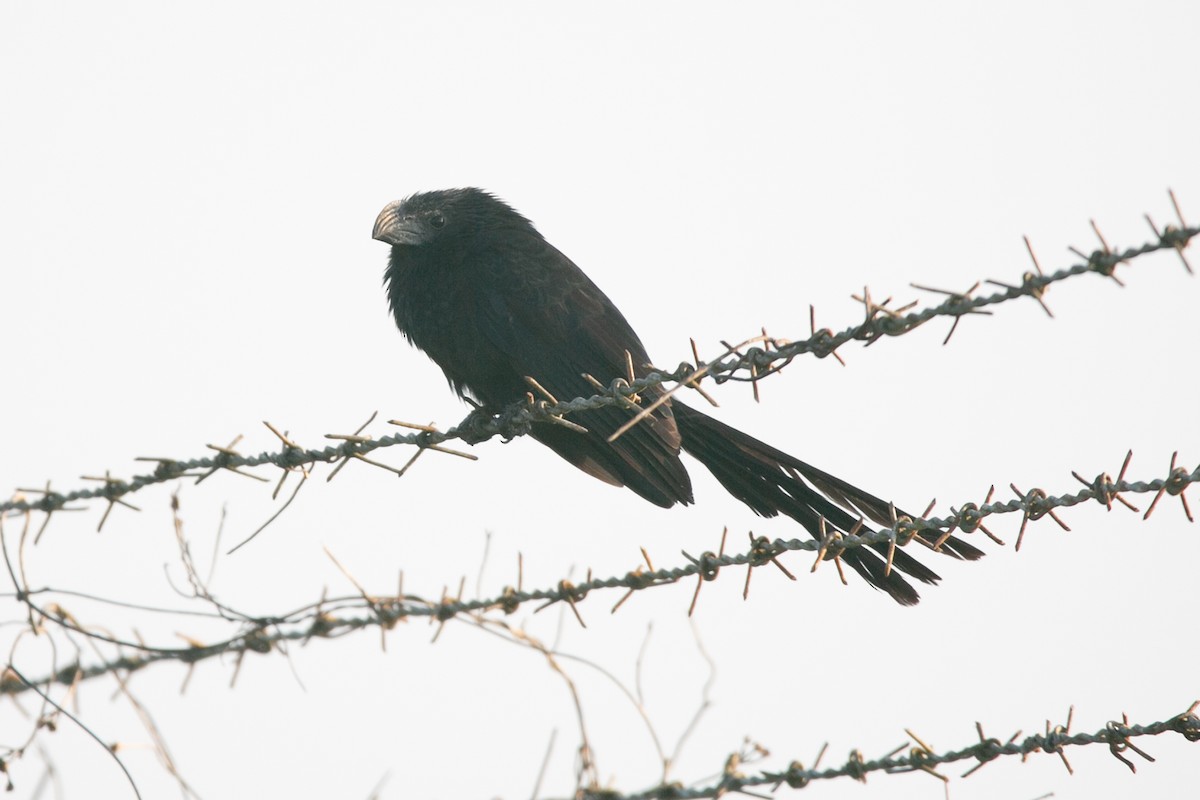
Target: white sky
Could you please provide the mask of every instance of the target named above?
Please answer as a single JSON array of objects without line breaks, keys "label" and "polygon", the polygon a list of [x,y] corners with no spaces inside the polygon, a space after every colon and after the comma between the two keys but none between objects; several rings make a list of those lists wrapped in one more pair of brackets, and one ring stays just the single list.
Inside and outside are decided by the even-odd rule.
[{"label": "white sky", "polygon": [[[417,190],[479,184],[510,200],[611,295],[664,366],[685,359],[693,335],[707,355],[760,329],[800,339],[814,302],[820,323],[840,330],[858,319],[851,292],[914,297],[909,281],[961,290],[987,276],[1015,283],[1029,266],[1020,235],[1029,234],[1046,268],[1074,263],[1065,246],[1095,249],[1088,218],[1121,247],[1147,240],[1143,211],[1169,222],[1168,185],[1200,220],[1200,116],[1195,99],[1200,4],[1150,3],[536,4],[316,4],[6,3],[0,7],[0,339],[4,355],[0,486],[75,488],[86,473],[135,474],[135,455],[193,457],[242,433],[246,452],[273,447],[265,418],[312,447],[370,415],[452,425],[465,414],[436,369],[393,330],[380,285],[387,249],[368,235],[384,203]],[[977,564],[934,563],[946,580],[916,609],[899,609],[862,584],[841,588],[828,568],[807,575],[808,557],[785,557],[799,583],[764,569],[743,604],[741,574],[726,574],[701,592],[696,627],[718,667],[711,705],[671,777],[685,782],[713,775],[746,735],[773,751],[767,768],[811,758],[827,740],[831,766],[856,747],[873,758],[904,742],[906,726],[939,749],[970,745],[977,719],[991,736],[1038,732],[1075,704],[1075,730],[1094,731],[1125,710],[1139,723],[1172,717],[1199,697],[1194,585],[1200,537],[1168,497],[1151,518],[1090,508],[1066,512],[1070,534],[1039,522],[1016,557],[1011,517],[993,526],[1010,544]],[[910,508],[980,501],[989,484],[1063,492],[1135,453],[1130,478],[1159,478],[1175,449],[1189,469],[1200,455],[1194,339],[1199,286],[1169,253],[1121,269],[1126,289],[1090,275],[1051,291],[1052,322],[1029,300],[965,322],[945,348],[946,323],[846,355],[850,368],[804,358],[765,385],[757,407],[743,385],[719,388],[722,416],[784,449]],[[381,797],[528,797],[552,731],[559,731],[542,793],[570,793],[578,728],[565,686],[535,653],[454,624],[431,646],[432,629],[413,623],[391,632],[383,654],[376,631],[292,649],[292,668],[279,654],[247,660],[231,690],[232,661],[199,665],[182,695],[185,667],[173,663],[138,673],[129,685],[152,712],[185,778],[205,797],[364,797],[387,774]],[[326,545],[368,591],[390,593],[402,568],[407,591],[433,597],[477,574],[487,530],[492,534],[484,591],[513,582],[520,551],[526,587],[633,568],[644,545],[659,566],[718,545],[721,530],[800,536],[794,523],[756,519],[695,466],[696,507],[664,511],[576,472],[528,440],[477,447],[478,464],[430,454],[404,479],[354,463],[334,483],[314,482],[258,541],[218,563],[212,591],[251,613],[278,613],[353,588],[323,553]],[[96,535],[101,506],[55,520],[26,561],[31,583],[182,609],[163,572],[181,580],[165,486],[141,492]],[[610,617],[615,592],[582,603],[587,631],[566,619],[560,646],[631,682],[647,625],[655,630],[641,667],[649,714],[669,747],[694,713],[707,672],[687,625],[691,583],[639,595]],[[1072,750],[1073,778],[1052,755],[996,763],[950,788],[954,799],[1174,797],[1200,779],[1200,750],[1174,735],[1138,742],[1159,760],[1132,776],[1101,747]],[[573,664],[600,773],[621,791],[645,788],[658,777],[651,742],[628,702],[593,670]],[[31,797],[49,758],[63,797],[130,797],[116,764],[66,721],[11,767],[16,797]],[[273,513],[268,488],[225,474],[179,490],[192,550],[206,570],[223,505],[229,545]],[[116,741],[145,798],[176,792],[111,679],[83,686],[75,712],[106,742]],[[199,619],[135,615],[58,597],[80,620],[168,646],[219,635]],[[822,797],[942,797],[941,784],[925,776],[879,776],[809,788]],[[21,638],[14,659],[27,676],[48,671],[47,641]],[[23,742],[31,722],[0,702],[0,746]],[[523,611],[510,620],[551,641],[560,617]],[[24,618],[10,599],[3,620]]]}]

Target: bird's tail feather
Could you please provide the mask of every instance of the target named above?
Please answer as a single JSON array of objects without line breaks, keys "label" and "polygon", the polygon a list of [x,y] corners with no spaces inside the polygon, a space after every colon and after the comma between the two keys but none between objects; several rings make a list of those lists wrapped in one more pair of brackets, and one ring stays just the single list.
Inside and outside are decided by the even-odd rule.
[{"label": "bird's tail feather", "polygon": [[[783,513],[798,521],[815,537],[820,537],[822,524],[844,532],[850,532],[859,521],[850,512],[860,513],[868,519],[884,525],[890,524],[891,507],[878,498],[675,400],[672,407],[681,435],[683,449],[701,462],[728,491],[760,515],[770,517]],[[872,545],[874,551],[861,547],[844,550],[839,557],[873,586],[886,592],[901,605],[914,605],[920,596],[901,573],[925,583],[937,583],[939,576],[903,550],[897,549],[893,557],[893,570],[886,570],[887,544]],[[949,537],[938,550],[958,558],[974,560],[983,556],[982,552],[957,537]]]}]

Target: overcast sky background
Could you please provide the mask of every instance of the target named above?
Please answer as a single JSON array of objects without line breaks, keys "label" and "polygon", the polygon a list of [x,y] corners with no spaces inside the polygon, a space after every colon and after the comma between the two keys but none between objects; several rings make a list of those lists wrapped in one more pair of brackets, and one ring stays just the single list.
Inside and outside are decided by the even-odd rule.
[{"label": "overcast sky background", "polygon": [[[860,319],[850,293],[925,299],[908,282],[964,290],[983,277],[1017,282],[1030,265],[1020,236],[1027,233],[1048,270],[1076,262],[1065,247],[1096,248],[1089,217],[1116,246],[1136,245],[1174,216],[1165,189],[1173,186],[1191,223],[1200,218],[1200,114],[1195,97],[1200,4],[1176,3],[695,4],[409,3],[314,4],[4,3],[0,8],[0,339],[4,355],[0,487],[79,487],[81,475],[139,473],[134,456],[196,457],[242,433],[245,452],[274,447],[265,418],[308,447],[356,428],[371,414],[450,426],[466,413],[434,366],[395,332],[380,285],[387,251],[369,232],[382,205],[414,191],[476,184],[507,198],[611,295],[663,366],[689,357],[689,335],[708,357],[765,327],[779,337],[807,336],[809,303],[837,331]],[[694,623],[717,668],[710,706],[670,777],[687,782],[713,775],[746,736],[770,749],[772,769],[830,746],[825,765],[841,764],[853,747],[874,758],[905,742],[905,726],[941,750],[971,744],[977,719],[991,736],[1038,732],[1076,705],[1074,730],[1095,731],[1125,710],[1138,723],[1169,718],[1200,697],[1194,591],[1200,536],[1171,497],[1151,517],[1087,507],[1033,526],[1019,555],[1012,516],[992,526],[1009,543],[971,566],[925,557],[946,579],[915,609],[899,609],[858,581],[844,588],[827,567],[808,575],[809,557],[784,556],[799,582],[762,569],[743,603],[741,571],[704,586]],[[945,348],[947,322],[831,360],[801,359],[765,384],[757,406],[743,384],[717,388],[722,417],[787,451],[912,509],[980,502],[990,484],[1065,493],[1135,451],[1131,479],[1162,477],[1174,449],[1189,469],[1200,455],[1194,344],[1200,284],[1167,252],[1118,270],[1127,287],[1089,275],[1051,290],[1052,321],[1030,300],[966,320]],[[431,646],[432,629],[415,622],[390,632],[385,654],[374,630],[246,661],[232,690],[233,660],[199,664],[182,694],[185,666],[162,664],[131,679],[185,777],[203,797],[365,797],[386,777],[380,797],[529,797],[553,730],[557,730],[542,795],[570,794],[579,732],[565,685],[537,654],[455,623]],[[758,520],[694,465],[697,505],[664,511],[582,475],[528,440],[478,446],[479,463],[429,454],[404,479],[355,463],[327,485],[327,466],[259,540],[217,563],[212,591],[235,608],[268,615],[354,589],[323,552],[326,546],[369,592],[391,593],[402,568],[407,591],[435,598],[465,575],[471,593],[490,531],[484,593],[514,582],[521,552],[526,588],[633,569],[644,546],[660,567],[747,534],[801,536],[793,522]],[[95,533],[102,506],[54,520],[27,560],[30,583],[185,609],[167,580],[182,581],[168,503],[177,488],[192,551],[207,570],[223,506],[226,545],[245,537],[275,511],[267,487],[224,473],[202,484],[145,489]],[[580,604],[589,628],[562,621],[560,649],[594,661],[630,685],[648,625],[654,629],[641,663],[647,711],[669,748],[698,708],[708,670],[686,618],[691,582],[638,595],[612,616],[613,592]],[[1171,797],[1200,780],[1200,749],[1176,736],[1138,742],[1160,760],[1132,775],[1101,746],[1072,750],[1073,778],[1054,755],[998,762],[950,788],[954,799]],[[650,740],[629,702],[592,668],[572,662],[600,775],[618,790],[644,789],[659,777]],[[31,797],[49,759],[57,771],[54,797],[131,797],[121,772],[97,744],[65,720],[10,768],[17,798]],[[81,686],[74,712],[119,752],[146,798],[177,793],[111,678]],[[80,620],[166,647],[220,635],[202,620],[134,614],[58,597]],[[826,798],[943,797],[940,782],[920,774],[810,787]],[[51,666],[47,640],[23,637],[12,658],[29,677]],[[10,702],[0,703],[0,746],[19,745],[32,723]],[[509,620],[550,642],[561,616],[525,608]],[[7,653],[24,613],[8,599],[0,639]]]}]

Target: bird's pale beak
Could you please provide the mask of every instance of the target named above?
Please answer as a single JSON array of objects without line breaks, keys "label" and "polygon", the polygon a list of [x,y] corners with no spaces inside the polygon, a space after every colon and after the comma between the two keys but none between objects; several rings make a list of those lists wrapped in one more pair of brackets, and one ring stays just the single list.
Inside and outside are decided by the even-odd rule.
[{"label": "bird's pale beak", "polygon": [[380,213],[375,222],[372,235],[373,238],[391,245],[412,244],[418,244],[422,239],[419,223],[410,217],[401,214],[402,201],[397,201],[387,205]]}]

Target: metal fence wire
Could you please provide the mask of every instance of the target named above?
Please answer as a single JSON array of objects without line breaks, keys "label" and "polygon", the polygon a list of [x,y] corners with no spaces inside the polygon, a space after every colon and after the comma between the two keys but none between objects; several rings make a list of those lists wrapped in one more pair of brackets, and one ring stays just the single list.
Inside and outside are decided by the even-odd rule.
[{"label": "metal fence wire", "polygon": [[[37,696],[43,707],[25,744],[0,749],[0,771],[23,754],[38,732],[62,715],[81,725],[62,705],[81,685],[104,676],[116,677],[124,692],[130,675],[168,661],[192,665],[230,654],[238,667],[249,654],[287,653],[288,644],[376,630],[383,636],[400,622],[415,618],[469,623],[536,647],[553,661],[554,652],[504,623],[505,617],[533,603],[535,611],[560,603],[585,627],[588,614],[617,612],[633,594],[694,579],[689,615],[706,583],[735,575],[748,595],[754,571],[765,566],[795,577],[781,559],[789,553],[812,555],[800,564],[815,572],[826,561],[841,574],[840,554],[862,546],[938,548],[952,532],[984,535],[1000,546],[1006,543],[989,527],[1009,515],[1020,515],[1014,546],[1019,549],[1032,524],[1047,517],[1065,530],[1059,511],[1089,502],[1149,518],[1165,497],[1176,497],[1187,520],[1193,519],[1186,492],[1200,477],[1200,466],[1186,468],[1174,454],[1163,472],[1137,480],[1127,479],[1133,453],[1127,455],[1115,478],[1103,470],[1090,479],[1072,471],[1074,485],[1023,490],[1010,483],[1012,497],[999,499],[993,486],[979,502],[965,499],[940,516],[909,516],[893,510],[889,526],[830,531],[818,540],[749,537],[736,547],[723,535],[716,551],[684,552],[675,564],[655,566],[644,549],[638,566],[620,575],[593,576],[528,590],[521,579],[492,596],[468,598],[462,585],[435,598],[398,590],[393,596],[367,592],[342,568],[358,592],[320,599],[279,615],[250,615],[218,603],[193,563],[174,501],[176,536],[192,599],[209,605],[208,618],[224,622],[228,631],[220,641],[165,648],[114,633],[109,625],[80,621],[64,607],[75,597],[113,608],[129,604],[55,588],[30,586],[25,577],[25,555],[60,512],[103,501],[100,529],[115,509],[135,509],[130,496],[157,485],[191,478],[198,483],[223,470],[266,481],[254,468],[278,469],[273,499],[278,499],[287,480],[296,475],[293,489],[254,536],[282,513],[320,467],[331,480],[348,462],[359,461],[403,474],[425,452],[470,456],[445,446],[458,440],[470,444],[525,435],[535,422],[574,426],[569,417],[580,411],[619,403],[649,412],[636,395],[648,387],[673,384],[667,393],[731,381],[757,382],[805,354],[838,357],[838,349],[853,340],[868,345],[903,335],[939,317],[952,319],[947,341],[963,318],[1021,298],[1032,298],[1048,313],[1047,288],[1089,273],[1120,281],[1116,270],[1160,250],[1174,250],[1190,274],[1185,249],[1200,229],[1186,225],[1172,195],[1179,223],[1161,229],[1146,217],[1155,238],[1138,247],[1113,251],[1093,224],[1100,246],[1071,267],[1044,275],[1030,247],[1033,268],[1013,283],[986,281],[998,290],[977,296],[981,281],[962,293],[918,286],[943,298],[934,305],[892,308],[890,301],[876,302],[865,288],[856,298],[863,306],[863,319],[837,333],[811,325],[811,336],[793,341],[762,335],[726,348],[717,358],[681,363],[677,368],[595,384],[595,395],[559,401],[532,382],[528,399],[494,415],[476,411],[448,430],[396,421],[408,430],[376,438],[363,433],[374,417],[352,434],[328,434],[337,444],[319,448],[304,448],[273,424],[264,423],[279,440],[279,448],[250,455],[238,451],[239,438],[227,446],[207,445],[210,454],[188,458],[143,457],[154,469],[131,477],[84,476],[93,485],[61,491],[49,486],[19,489],[0,505],[0,549],[23,619],[8,621],[33,634],[58,634],[52,670],[29,678],[14,664],[16,643],[0,680],[0,697]],[[909,730],[906,744],[874,760],[854,750],[841,766],[808,768],[794,760],[785,771],[748,769],[766,752],[755,744],[729,756],[717,779],[688,786],[666,782],[632,794],[600,789],[589,771],[585,740],[576,797],[615,800],[713,799],[733,792],[761,797],[753,789],[801,788],[817,781],[847,777],[862,780],[869,774],[922,771],[945,780],[939,769],[962,761],[972,765],[965,776],[1002,756],[1056,753],[1069,770],[1068,748],[1100,743],[1132,770],[1131,754],[1153,761],[1134,739],[1173,733],[1200,742],[1199,702],[1171,719],[1147,724],[1112,721],[1095,733],[1071,733],[1072,719],[1021,739],[1021,731],[1004,741],[988,736],[976,722],[977,741],[954,750],[935,751]],[[389,466],[367,456],[393,447],[415,447],[403,468]],[[195,794],[177,773],[150,721],[160,759],[189,797]],[[1144,513],[1129,500],[1133,495],[1151,496]]]}]

